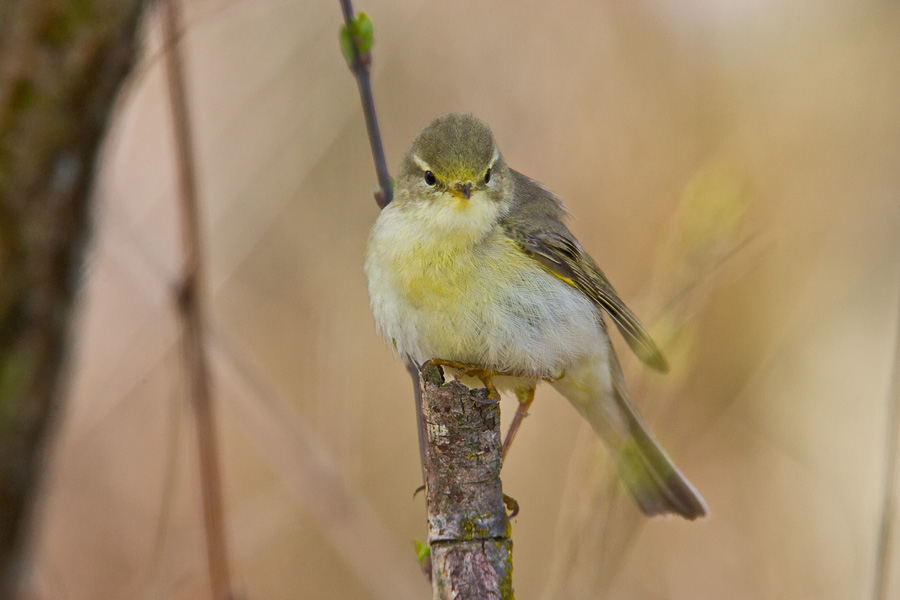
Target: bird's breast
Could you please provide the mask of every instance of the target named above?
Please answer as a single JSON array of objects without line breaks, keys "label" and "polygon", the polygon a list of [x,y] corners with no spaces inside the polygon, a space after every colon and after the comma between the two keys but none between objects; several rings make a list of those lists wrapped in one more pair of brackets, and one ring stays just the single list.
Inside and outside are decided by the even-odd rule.
[{"label": "bird's breast", "polygon": [[475,243],[459,244],[457,240],[441,240],[433,235],[398,235],[399,227],[391,226],[392,235],[387,237],[377,224],[369,244],[366,266],[372,309],[379,327],[402,355],[407,354],[418,362],[438,358],[482,365],[499,370],[532,373],[539,377],[558,373],[574,358],[596,344],[601,333],[595,307],[583,294],[545,271],[532,259],[521,252],[497,227]]}]

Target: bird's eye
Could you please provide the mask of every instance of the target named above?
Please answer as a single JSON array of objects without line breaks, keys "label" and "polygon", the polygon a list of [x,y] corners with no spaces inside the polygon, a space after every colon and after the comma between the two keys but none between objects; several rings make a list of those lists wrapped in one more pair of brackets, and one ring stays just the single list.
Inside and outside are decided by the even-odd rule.
[{"label": "bird's eye", "polygon": [[424,175],[424,179],[427,185],[432,186],[434,186],[436,182],[436,178],[434,174],[429,170],[427,171],[426,171]]},{"label": "bird's eye", "polygon": [[486,184],[490,182],[491,178],[491,169],[489,168],[486,172],[484,176],[484,183]]}]

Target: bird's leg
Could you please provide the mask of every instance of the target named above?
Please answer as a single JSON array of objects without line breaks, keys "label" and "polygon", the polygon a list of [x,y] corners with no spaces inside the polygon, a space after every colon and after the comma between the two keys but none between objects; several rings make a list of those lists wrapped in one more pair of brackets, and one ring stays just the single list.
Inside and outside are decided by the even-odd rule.
[{"label": "bird's leg", "polygon": [[488,390],[487,401],[492,404],[500,401],[500,395],[493,383],[492,377],[504,374],[479,365],[475,365],[442,359],[432,359],[425,362],[422,367],[423,369],[429,366],[449,367],[458,371],[458,377],[467,376],[475,377],[481,381]]},{"label": "bird's leg", "polygon": [[[469,376],[479,378],[488,390],[487,399],[489,403],[499,402],[500,395],[493,383],[493,377],[500,376],[525,377],[525,375],[512,372],[501,372],[478,365],[474,365],[461,362],[435,358],[425,362],[422,367],[433,366],[448,367],[458,371],[458,377]],[[523,387],[517,388],[515,391],[519,404],[507,431],[502,447],[502,456],[504,460],[524,419],[528,414],[528,410],[533,402],[535,392],[536,382],[533,382]],[[563,374],[541,377],[543,381],[555,382],[563,375]]]},{"label": "bird's leg", "polygon": [[503,442],[501,458],[505,459],[523,419],[527,416],[529,408],[533,401],[535,392],[535,384],[533,383],[526,387],[518,388],[515,391],[519,404],[516,412],[510,424],[505,438]]}]

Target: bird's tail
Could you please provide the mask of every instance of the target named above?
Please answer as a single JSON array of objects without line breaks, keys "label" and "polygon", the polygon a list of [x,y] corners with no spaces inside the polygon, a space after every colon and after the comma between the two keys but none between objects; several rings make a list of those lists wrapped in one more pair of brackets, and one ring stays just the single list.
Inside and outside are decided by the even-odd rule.
[{"label": "bird's tail", "polygon": [[610,346],[608,360],[588,360],[554,384],[587,419],[611,453],[620,478],[642,511],[648,516],[676,514],[690,520],[705,516],[708,512],[704,500],[679,470],[654,438],[630,401],[617,360]]},{"label": "bird's tail", "polygon": [[706,504],[700,495],[682,474],[653,437],[626,398],[623,398],[629,424],[630,435],[625,436],[618,444],[607,443],[613,453],[619,476],[642,511],[649,516],[671,514],[677,514],[690,520],[707,515]]}]

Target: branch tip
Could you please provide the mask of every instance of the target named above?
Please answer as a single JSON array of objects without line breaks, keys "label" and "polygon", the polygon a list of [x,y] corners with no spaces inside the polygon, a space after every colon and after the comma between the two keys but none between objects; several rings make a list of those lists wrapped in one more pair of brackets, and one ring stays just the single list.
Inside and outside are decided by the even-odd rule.
[{"label": "branch tip", "polygon": [[374,44],[374,28],[372,20],[362,11],[355,17],[350,0],[339,0],[345,21],[339,32],[339,39],[342,53],[357,81],[379,185],[375,195],[376,202],[381,209],[391,202],[393,195],[393,183],[389,175],[375,110],[369,72],[372,61],[372,48]]}]

